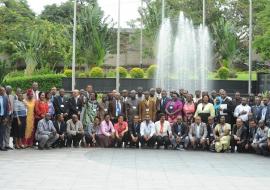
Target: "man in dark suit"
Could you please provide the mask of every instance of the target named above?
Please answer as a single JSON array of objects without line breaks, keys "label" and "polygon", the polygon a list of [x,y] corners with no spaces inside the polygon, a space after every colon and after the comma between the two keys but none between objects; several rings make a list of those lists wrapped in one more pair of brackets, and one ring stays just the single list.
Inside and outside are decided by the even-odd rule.
[{"label": "man in dark suit", "polygon": [[130,147],[132,147],[136,146],[136,148],[139,148],[140,132],[140,124],[139,119],[140,119],[138,115],[135,115],[133,119],[133,123],[132,121],[129,125],[129,137]]},{"label": "man in dark suit", "polygon": [[227,95],[226,91],[222,89],[218,92],[220,92],[221,99],[221,103],[219,113],[220,116],[224,116],[225,118],[225,122],[231,124],[233,120],[233,114],[234,108],[233,103],[229,97]]},{"label": "man in dark suit", "polygon": [[59,92],[59,96],[55,97],[53,103],[55,111],[55,113],[56,115],[63,114],[64,117],[67,117],[68,115],[68,103],[69,103],[67,98],[65,96],[65,91],[64,89],[60,89]]},{"label": "man in dark suit", "polygon": [[121,99],[121,97],[120,93],[116,93],[115,98],[112,100],[111,100],[109,104],[109,108],[108,112],[110,115],[113,122],[114,123],[118,122],[117,121],[117,117],[120,115],[122,115],[126,116],[125,105]]},{"label": "man in dark suit", "polygon": [[232,131],[231,144],[231,152],[235,152],[235,147],[237,147],[237,151],[239,152],[243,152],[245,151],[245,147],[247,143],[248,132],[244,124],[244,123],[241,118],[238,117],[236,120],[236,126],[235,124]]},{"label": "man in dark suit", "polygon": [[72,96],[69,100],[68,102],[69,118],[73,117],[71,116],[73,115],[77,115],[79,118],[82,110],[83,102],[83,101],[80,97],[80,95],[79,90],[74,90],[72,94]]},{"label": "man in dark suit", "polygon": [[55,147],[59,147],[61,148],[65,146],[66,136],[66,132],[67,128],[64,118],[63,114],[59,114],[56,117],[56,121],[55,119],[54,123],[53,123],[58,135],[59,135],[59,138],[58,139],[54,144]]},{"label": "man in dark suit", "polygon": [[259,112],[257,117],[257,121],[263,120],[268,127],[270,127],[270,110],[269,99],[266,97],[264,97],[263,100],[263,106],[261,106],[261,108]]},{"label": "man in dark suit", "polygon": [[184,123],[182,117],[183,116],[177,116],[177,120],[172,126],[172,131],[173,139],[172,137],[171,142],[173,146],[173,148],[178,150],[180,149],[180,145],[183,145],[184,148],[187,148],[189,143],[188,132],[188,128]]},{"label": "man in dark suit", "polygon": [[[167,96],[167,93],[164,89],[161,93],[161,99],[157,99],[156,105],[157,111],[157,115],[156,113],[157,117],[160,113],[166,114],[166,110],[165,112],[166,105],[169,101],[170,100]],[[159,119],[158,117],[155,118]]]},{"label": "man in dark suit", "polygon": [[8,123],[9,109],[8,97],[6,96],[5,95],[5,90],[4,88],[0,86],[0,151],[7,151],[7,149],[5,147],[4,140],[6,132],[6,127]]}]

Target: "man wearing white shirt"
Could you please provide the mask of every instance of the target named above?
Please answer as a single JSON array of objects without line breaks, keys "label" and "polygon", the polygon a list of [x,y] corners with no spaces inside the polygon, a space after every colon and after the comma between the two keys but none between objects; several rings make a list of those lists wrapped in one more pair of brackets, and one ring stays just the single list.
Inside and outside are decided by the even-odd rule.
[{"label": "man wearing white shirt", "polygon": [[157,145],[157,149],[164,145],[164,148],[167,149],[170,144],[170,139],[172,138],[172,134],[171,127],[169,122],[165,120],[165,114],[160,114],[160,120],[156,122],[155,123],[156,133]]},{"label": "man wearing white shirt", "polygon": [[145,119],[141,124],[140,132],[141,136],[140,143],[141,141],[141,147],[144,148],[145,146],[146,145],[151,148],[153,148],[155,144],[156,140],[156,136],[155,135],[156,131],[155,128],[155,124],[151,121],[150,116],[151,115],[147,114],[145,115]]},{"label": "man wearing white shirt", "polygon": [[248,115],[251,111],[251,107],[248,105],[247,104],[247,100],[246,98],[242,98],[241,103],[241,104],[236,107],[234,111],[234,117],[238,118],[238,117],[242,119],[242,121],[246,123],[248,120]]},{"label": "man wearing white shirt", "polygon": [[33,96],[35,100],[39,100],[39,93],[40,91],[38,89],[38,83],[37,82],[33,82],[32,87]]}]

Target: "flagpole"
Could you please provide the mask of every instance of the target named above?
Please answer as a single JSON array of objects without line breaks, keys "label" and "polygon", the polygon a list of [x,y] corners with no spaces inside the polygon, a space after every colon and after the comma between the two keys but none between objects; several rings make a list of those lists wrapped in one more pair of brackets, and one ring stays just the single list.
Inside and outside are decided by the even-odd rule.
[{"label": "flagpole", "polygon": [[76,1],[78,0],[74,0],[74,10],[73,27],[73,42],[72,49],[73,47],[72,56],[72,90],[76,89],[75,88],[76,83],[75,82],[75,75],[76,69],[75,71],[76,63],[76,34],[77,18],[77,3]]}]

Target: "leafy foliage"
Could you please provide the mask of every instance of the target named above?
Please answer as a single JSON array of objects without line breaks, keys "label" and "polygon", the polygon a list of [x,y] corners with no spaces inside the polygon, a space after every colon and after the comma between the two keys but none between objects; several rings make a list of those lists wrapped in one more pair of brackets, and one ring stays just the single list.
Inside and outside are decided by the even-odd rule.
[{"label": "leafy foliage", "polygon": [[139,68],[132,68],[134,69],[130,70],[130,76],[133,78],[144,78],[144,73],[143,69]]},{"label": "leafy foliage", "polygon": [[228,79],[230,74],[230,73],[229,69],[225,67],[221,67],[220,69],[219,67],[218,73],[217,73],[219,78],[222,79]]},{"label": "leafy foliage", "polygon": [[96,78],[100,78],[104,77],[104,72],[102,68],[98,67],[94,67],[90,70],[89,75],[91,77]]},{"label": "leafy foliage", "polygon": [[3,81],[2,85],[10,85],[14,88],[21,88],[22,90],[26,90],[30,88],[31,88],[31,84],[34,82],[38,82],[40,87],[40,90],[45,91],[46,91],[50,90],[52,86],[56,86],[58,88],[62,87],[62,78],[65,77],[64,75],[60,74],[48,74],[46,75],[37,75],[29,76],[9,77],[5,77],[4,81]]},{"label": "leafy foliage", "polygon": [[119,74],[120,78],[126,78],[128,74],[128,73],[127,69],[123,67],[118,67],[120,68],[115,69],[119,71]]},{"label": "leafy foliage", "polygon": [[146,71],[146,74],[148,78],[155,78],[157,70],[157,65],[151,65],[151,67],[150,65]]}]

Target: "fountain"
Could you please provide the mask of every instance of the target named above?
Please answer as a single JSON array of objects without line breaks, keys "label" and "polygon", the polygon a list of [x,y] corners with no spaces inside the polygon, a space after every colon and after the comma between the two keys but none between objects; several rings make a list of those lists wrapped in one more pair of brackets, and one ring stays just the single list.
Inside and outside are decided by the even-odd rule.
[{"label": "fountain", "polygon": [[207,81],[208,71],[211,65],[211,53],[210,36],[207,27],[200,26],[196,28],[193,24],[193,22],[184,16],[183,12],[180,12],[176,32],[173,31],[170,19],[166,18],[162,23],[159,33],[157,55],[157,64],[158,66],[155,86],[167,90],[178,90],[182,88],[188,90],[192,93],[196,90],[209,90],[210,87]]}]

